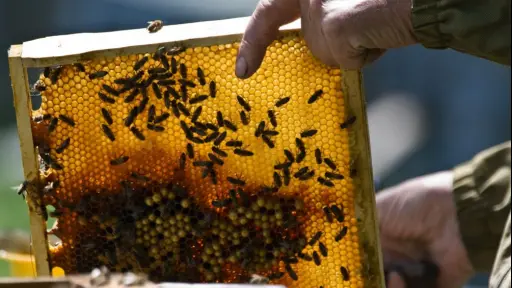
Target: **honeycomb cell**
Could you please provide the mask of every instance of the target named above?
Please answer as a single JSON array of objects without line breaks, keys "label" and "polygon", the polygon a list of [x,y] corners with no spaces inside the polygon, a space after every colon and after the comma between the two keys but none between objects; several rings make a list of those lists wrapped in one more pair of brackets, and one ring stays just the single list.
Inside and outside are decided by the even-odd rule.
[{"label": "honeycomb cell", "polygon": [[[48,181],[44,197],[45,204],[56,207],[57,225],[50,231],[63,241],[51,250],[52,265],[62,267],[67,273],[86,272],[99,265],[106,265],[114,271],[142,271],[156,281],[211,282],[247,282],[251,274],[258,274],[269,278],[274,283],[294,287],[363,287],[364,283],[354,202],[354,189],[349,149],[350,127],[340,130],[340,124],[346,120],[341,87],[342,71],[319,64],[309,53],[302,39],[285,38],[272,44],[258,72],[251,79],[239,80],[233,73],[239,43],[161,52],[100,59],[82,63],[84,72],[76,64],[51,69],[49,77],[39,76],[46,85],[40,110],[34,112],[33,128],[43,166],[41,173]],[[69,137],[71,145],[56,154],[56,149]],[[62,120],[63,116],[72,119],[73,124]],[[286,96],[289,100],[277,105]]]}]

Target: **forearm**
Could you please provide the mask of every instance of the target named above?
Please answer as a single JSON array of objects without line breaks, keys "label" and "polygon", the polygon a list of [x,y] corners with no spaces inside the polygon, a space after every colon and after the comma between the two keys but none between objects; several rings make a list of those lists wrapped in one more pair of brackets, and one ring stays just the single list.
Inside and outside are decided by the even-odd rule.
[{"label": "forearm", "polygon": [[510,212],[510,184],[511,170],[510,166],[511,152],[511,144],[508,142],[489,149],[477,155],[470,161],[459,166],[454,169],[454,193],[461,235],[474,269],[478,271],[487,272],[491,270],[500,242],[505,224]]},{"label": "forearm", "polygon": [[450,48],[510,66],[511,48],[511,27],[510,0],[412,0],[412,19],[414,31],[417,38],[425,47],[439,49]]}]

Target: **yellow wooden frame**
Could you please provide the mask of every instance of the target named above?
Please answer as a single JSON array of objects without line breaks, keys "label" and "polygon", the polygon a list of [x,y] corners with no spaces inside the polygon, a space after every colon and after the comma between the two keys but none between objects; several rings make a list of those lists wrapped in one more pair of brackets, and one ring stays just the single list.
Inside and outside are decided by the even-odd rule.
[{"label": "yellow wooden frame", "polygon": [[[37,182],[39,175],[37,155],[32,137],[31,122],[31,107],[30,90],[27,78],[27,68],[42,67],[75,63],[100,57],[112,57],[154,51],[159,47],[185,46],[190,47],[231,43],[240,40],[249,18],[237,18],[233,19],[166,26],[156,33],[149,33],[144,29],[140,29],[100,33],[86,33],[49,37],[26,42],[21,45],[12,45],[9,51],[9,62],[20,141],[25,179]],[[342,87],[346,105],[347,114],[356,116],[357,120],[350,136],[350,151],[354,166],[358,171],[356,186],[356,211],[361,221],[359,225],[361,244],[366,265],[364,273],[366,287],[385,287],[376,213],[372,170],[365,102],[362,89],[361,71],[343,71],[343,80]],[[29,208],[32,243],[36,260],[37,275],[51,275],[48,259],[48,249],[45,220],[37,212],[38,189],[29,188],[27,199]],[[296,21],[281,28],[282,34],[300,34],[300,23]]]}]

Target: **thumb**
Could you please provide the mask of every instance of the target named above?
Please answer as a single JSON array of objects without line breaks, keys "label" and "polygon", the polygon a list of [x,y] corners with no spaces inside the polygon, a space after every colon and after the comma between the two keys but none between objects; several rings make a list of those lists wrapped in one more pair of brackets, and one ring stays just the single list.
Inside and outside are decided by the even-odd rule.
[{"label": "thumb", "polygon": [[300,12],[299,0],[260,0],[250,20],[242,39],[236,63],[235,73],[237,77],[244,79],[249,77],[254,74],[261,64],[267,48],[277,36],[278,31],[280,26],[284,25],[298,19]]}]

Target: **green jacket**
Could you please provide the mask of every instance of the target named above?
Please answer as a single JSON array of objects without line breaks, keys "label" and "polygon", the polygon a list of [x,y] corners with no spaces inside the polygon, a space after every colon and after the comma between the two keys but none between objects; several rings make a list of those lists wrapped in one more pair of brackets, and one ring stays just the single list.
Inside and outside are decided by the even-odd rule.
[{"label": "green jacket", "polygon": [[[489,284],[491,288],[511,288],[511,147],[511,143],[507,142],[480,153],[472,160],[459,166],[454,169],[454,195],[457,205],[460,231],[474,269],[480,272],[492,272]],[[426,48],[442,49],[449,48],[510,66],[511,62],[511,13],[510,0],[412,0],[412,21],[416,37]]]}]

